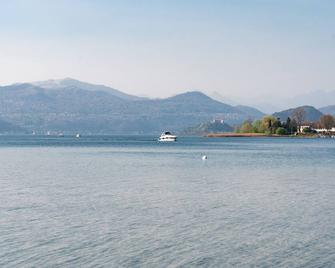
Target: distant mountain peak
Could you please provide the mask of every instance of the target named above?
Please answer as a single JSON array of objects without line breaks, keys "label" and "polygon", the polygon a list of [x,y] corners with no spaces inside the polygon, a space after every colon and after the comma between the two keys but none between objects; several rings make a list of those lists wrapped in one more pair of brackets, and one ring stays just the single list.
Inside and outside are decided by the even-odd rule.
[{"label": "distant mountain peak", "polygon": [[81,82],[77,79],[76,79],[69,77],[65,77],[67,78],[60,79],[58,80],[69,81],[74,81]]},{"label": "distant mountain peak", "polygon": [[176,95],[169,98],[167,99],[181,99],[185,98],[187,99],[194,98],[201,99],[199,98],[210,100],[217,101],[208,96],[204,93],[200,91],[196,90],[193,91],[189,91],[182,93]]},{"label": "distant mountain peak", "polygon": [[102,91],[107,92],[121,99],[134,101],[135,100],[142,100],[143,98],[127,94],[122,92],[118,90],[107,86],[95,84],[93,84],[81,81],[73,78],[68,77],[61,79],[50,79],[43,81],[37,81],[30,84],[46,89],[54,90],[68,88],[76,88],[85,90],[90,91]]}]

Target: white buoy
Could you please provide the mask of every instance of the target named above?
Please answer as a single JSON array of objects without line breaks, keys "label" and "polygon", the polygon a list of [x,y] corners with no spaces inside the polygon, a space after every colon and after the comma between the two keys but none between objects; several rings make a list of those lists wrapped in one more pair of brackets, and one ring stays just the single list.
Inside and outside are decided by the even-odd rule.
[{"label": "white buoy", "polygon": [[204,154],[202,157],[202,160],[206,160],[207,158],[206,154],[205,156]]}]

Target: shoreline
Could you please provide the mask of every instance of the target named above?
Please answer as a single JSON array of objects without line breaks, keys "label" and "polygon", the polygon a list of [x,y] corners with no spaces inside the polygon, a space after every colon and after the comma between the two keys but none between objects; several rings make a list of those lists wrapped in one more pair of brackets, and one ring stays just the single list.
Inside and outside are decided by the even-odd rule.
[{"label": "shoreline", "polygon": [[213,138],[228,138],[233,137],[233,138],[237,137],[260,138],[264,137],[273,138],[271,137],[278,138],[283,138],[287,137],[294,138],[317,138],[317,136],[297,135],[283,135],[273,134],[257,133],[209,133],[211,134],[207,134],[206,137]]}]

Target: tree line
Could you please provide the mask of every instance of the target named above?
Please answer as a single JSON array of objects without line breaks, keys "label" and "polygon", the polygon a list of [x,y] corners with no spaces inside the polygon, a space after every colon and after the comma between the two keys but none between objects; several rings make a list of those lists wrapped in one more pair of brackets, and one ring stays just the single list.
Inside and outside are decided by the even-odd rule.
[{"label": "tree line", "polygon": [[[334,116],[328,114],[321,117],[319,121],[315,122],[306,122],[306,111],[302,108],[298,108],[293,112],[292,117],[293,118],[289,117],[284,121],[271,115],[267,115],[261,120],[252,121],[251,119],[245,121],[240,127],[236,128],[236,133],[263,133],[269,135],[275,134],[280,135],[289,135],[307,133],[312,133],[314,129],[318,128],[321,129],[325,129],[328,133],[335,125],[335,120]],[[306,129],[302,127],[306,125]]]}]

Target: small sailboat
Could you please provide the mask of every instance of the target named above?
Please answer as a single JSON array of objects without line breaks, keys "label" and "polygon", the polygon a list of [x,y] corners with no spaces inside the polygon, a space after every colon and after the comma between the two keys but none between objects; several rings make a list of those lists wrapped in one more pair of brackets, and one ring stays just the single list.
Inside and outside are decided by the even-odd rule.
[{"label": "small sailboat", "polygon": [[78,132],[76,135],[76,138],[80,138],[81,136]]}]

